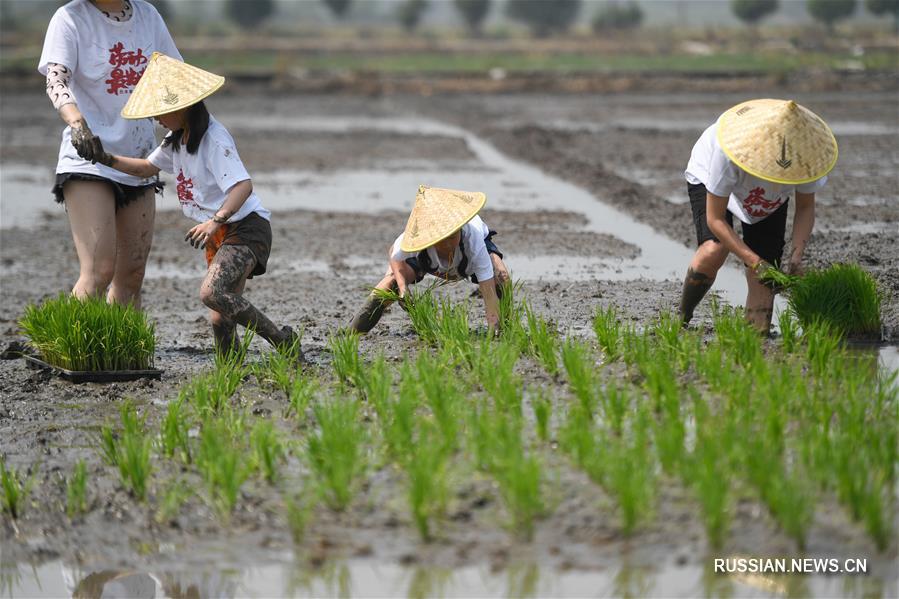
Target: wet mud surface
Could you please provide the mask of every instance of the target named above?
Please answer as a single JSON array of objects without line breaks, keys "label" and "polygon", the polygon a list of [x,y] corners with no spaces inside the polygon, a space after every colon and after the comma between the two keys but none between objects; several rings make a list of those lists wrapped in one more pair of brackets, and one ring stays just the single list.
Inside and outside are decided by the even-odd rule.
[{"label": "wet mud surface", "polygon": [[[247,566],[247,560],[279,559],[292,547],[279,492],[260,482],[247,483],[230,524],[225,526],[199,497],[191,497],[175,519],[158,522],[154,508],[133,502],[95,450],[100,425],[117,415],[121,399],[133,398],[155,426],[182,383],[211,365],[212,331],[198,292],[206,266],[202,254],[182,241],[192,224],[176,212],[160,212],[144,288],[144,306],[157,325],[159,382],[72,385],[27,368],[22,361],[0,361],[0,438],[7,461],[20,469],[37,468],[35,490],[16,531],[3,519],[3,560],[40,562],[56,557],[70,563],[108,567],[206,568],[212,554],[218,568]],[[251,174],[291,169],[339,173],[343,169],[404,169],[406,164],[430,161],[432,170],[482,167],[461,138],[376,131],[256,132],[239,124],[242,113],[295,115],[298,104],[304,117],[401,117],[418,115],[459,125],[490,141],[502,152],[577,185],[686,246],[692,246],[693,230],[688,208],[670,198],[686,198],[682,172],[693,143],[705,125],[739,98],[666,94],[635,99],[624,96],[457,96],[452,98],[307,96],[299,100],[227,96],[209,103],[212,111],[230,128]],[[365,558],[406,565],[457,567],[486,564],[497,571],[523,559],[558,569],[604,569],[624,552],[645,568],[664,561],[703,566],[708,551],[698,509],[680,484],[663,485],[657,517],[630,539],[622,535],[610,499],[558,453],[548,453],[559,480],[551,485],[552,515],[539,523],[533,543],[520,543],[507,527],[490,481],[475,475],[454,482],[449,515],[434,543],[420,544],[409,515],[398,473],[387,466],[371,470],[356,501],[344,514],[318,509],[298,555],[313,567],[333,558]],[[405,224],[406,214],[392,209],[359,216],[323,201],[321,209],[275,210],[269,273],[248,283],[247,298],[278,324],[304,328],[304,350],[315,368],[326,374],[330,358],[325,348],[329,333],[347,322],[386,266],[386,249]],[[899,156],[894,132],[840,136],[841,161],[821,198],[817,226],[806,255],[809,265],[855,260],[874,273],[889,295],[883,310],[888,333],[895,339],[899,322],[899,201],[896,196]],[[16,323],[25,305],[70,288],[77,275],[77,263],[64,212],[46,196],[2,200],[44,202],[50,214],[28,226],[0,232],[0,344],[20,339]],[[595,307],[615,304],[634,322],[645,322],[678,303],[681,281],[548,277],[523,280],[531,305],[566,333],[587,336]],[[625,240],[588,231],[580,213],[491,210],[483,214],[514,275],[517,265],[539,259],[541,265],[580,257],[615,262],[639,256],[641,240]],[[5,135],[0,164],[30,164],[39,182],[50,177],[60,128],[44,97],[14,96],[4,99],[0,120]],[[818,506],[808,540],[807,555],[867,556],[878,581],[895,584],[896,545],[881,553],[835,503]],[[731,536],[721,554],[795,555],[796,547],[752,500],[736,502]],[[847,93],[797,98],[831,120],[897,126],[888,96],[874,96],[874,106]],[[382,350],[394,359],[417,344],[405,313],[394,308],[361,344],[366,356]],[[81,457],[88,461],[91,503],[89,513],[72,521],[65,516],[63,478]],[[240,401],[259,414],[284,412],[285,398],[247,381],[238,393]],[[517,367],[529,388],[546,387],[559,402],[562,386],[524,357]],[[164,483],[185,474],[160,462],[149,504],[154,506]],[[463,283],[449,290],[454,299],[465,300],[474,287]],[[307,431],[292,421],[283,425],[300,442]],[[697,311],[697,326],[708,326],[708,301]],[[482,323],[482,306],[471,303],[472,322]],[[296,184],[277,192],[302,195],[309,190]],[[655,122],[618,126],[648,113]],[[287,476],[298,475],[303,467],[292,457]],[[600,124],[593,132],[569,122]],[[223,546],[243,549],[223,559]],[[253,355],[268,348],[257,339]],[[688,123],[671,131],[669,122]],[[176,203],[171,189],[165,201]]]}]

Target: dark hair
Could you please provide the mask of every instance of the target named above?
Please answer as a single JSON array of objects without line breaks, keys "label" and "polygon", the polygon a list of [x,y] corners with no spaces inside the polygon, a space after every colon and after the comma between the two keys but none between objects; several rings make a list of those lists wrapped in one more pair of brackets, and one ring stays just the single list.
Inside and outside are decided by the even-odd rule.
[{"label": "dark hair", "polygon": [[[186,115],[186,128],[189,133],[186,149],[189,154],[196,154],[200,144],[208,128],[210,116],[204,102],[202,100],[188,107]],[[179,151],[182,137],[185,129],[181,129],[171,132],[163,139],[163,146],[171,145],[174,151]]]}]

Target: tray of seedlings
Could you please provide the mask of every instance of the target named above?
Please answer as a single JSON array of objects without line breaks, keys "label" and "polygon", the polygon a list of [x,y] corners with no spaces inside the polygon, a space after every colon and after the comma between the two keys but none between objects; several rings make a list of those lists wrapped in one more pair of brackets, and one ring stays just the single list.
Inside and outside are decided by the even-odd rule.
[{"label": "tray of seedlings", "polygon": [[881,341],[881,305],[883,297],[875,279],[858,265],[839,263],[823,269],[815,269],[800,275],[790,275],[775,269],[770,269],[762,275],[762,280],[781,288],[787,297],[790,311],[804,329],[817,325],[831,328],[836,334],[853,343]]},{"label": "tray of seedlings", "polygon": [[143,378],[160,379],[163,371],[154,367],[155,342],[155,327],[147,319],[144,313],[129,306],[109,304],[103,299],[94,298],[80,299],[64,294],[38,305],[29,305],[19,323],[28,340],[28,350],[21,354],[30,368],[47,369],[62,378],[76,383],[129,381]]}]

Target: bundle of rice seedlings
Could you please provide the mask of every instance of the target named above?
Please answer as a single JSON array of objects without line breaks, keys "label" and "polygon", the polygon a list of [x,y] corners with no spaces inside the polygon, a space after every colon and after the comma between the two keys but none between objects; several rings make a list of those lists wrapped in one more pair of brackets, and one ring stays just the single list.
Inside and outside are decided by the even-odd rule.
[{"label": "bundle of rice seedlings", "polygon": [[129,306],[109,304],[102,298],[78,299],[71,295],[61,294],[56,298],[47,300],[42,305],[28,305],[19,324],[31,345],[39,352],[42,359],[51,365],[74,371],[146,370],[153,367],[155,347],[155,326],[148,321],[144,313]]},{"label": "bundle of rice seedlings", "polygon": [[840,335],[855,337],[875,337],[880,334],[881,326],[880,312],[883,295],[878,288],[876,280],[857,264],[835,264],[827,268],[813,270],[801,276],[793,277],[772,269],[763,275],[763,280],[770,280],[784,287],[788,296],[790,307],[804,329],[817,321],[826,322]]}]

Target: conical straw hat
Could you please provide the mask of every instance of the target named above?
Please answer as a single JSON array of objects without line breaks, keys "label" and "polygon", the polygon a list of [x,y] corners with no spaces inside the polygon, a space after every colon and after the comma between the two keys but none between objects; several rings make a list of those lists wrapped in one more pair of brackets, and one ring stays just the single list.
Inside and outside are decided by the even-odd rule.
[{"label": "conical straw hat", "polygon": [[761,179],[784,184],[801,184],[817,180],[831,171],[837,160],[838,152],[837,143],[829,126],[813,112],[791,101],[771,99],[758,99],[744,102],[726,111],[719,120],[717,134],[719,144],[728,157],[740,168]]},{"label": "conical straw hat", "polygon": [[453,234],[476,215],[486,202],[486,194],[478,192],[470,192],[428,187],[421,185],[418,190],[414,206],[404,232],[401,250],[405,252],[417,252],[429,247]]},{"label": "conical straw hat", "polygon": [[224,77],[213,74],[155,51],[149,59],[148,65],[121,112],[122,117],[128,119],[136,119],[152,117],[172,112],[199,102],[219,89],[224,83]]}]

